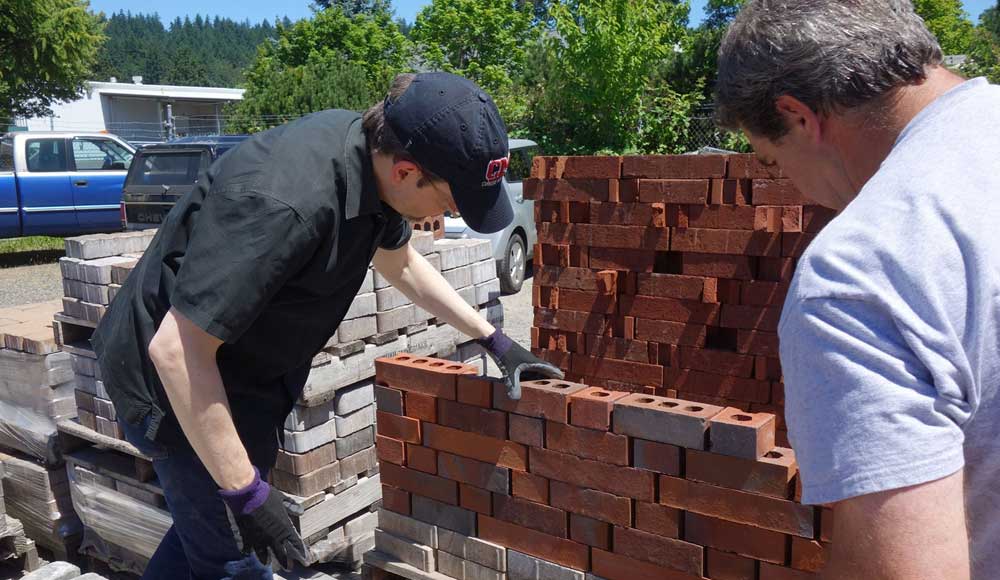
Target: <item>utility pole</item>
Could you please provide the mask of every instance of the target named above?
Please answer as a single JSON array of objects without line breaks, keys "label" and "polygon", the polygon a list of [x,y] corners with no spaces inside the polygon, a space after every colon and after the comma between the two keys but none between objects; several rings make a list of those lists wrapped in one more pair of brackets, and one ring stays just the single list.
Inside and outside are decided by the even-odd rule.
[{"label": "utility pole", "polygon": [[172,111],[172,105],[167,103],[166,108],[166,120],[164,124],[167,134],[167,140],[169,141],[175,139],[175,126],[174,119]]}]

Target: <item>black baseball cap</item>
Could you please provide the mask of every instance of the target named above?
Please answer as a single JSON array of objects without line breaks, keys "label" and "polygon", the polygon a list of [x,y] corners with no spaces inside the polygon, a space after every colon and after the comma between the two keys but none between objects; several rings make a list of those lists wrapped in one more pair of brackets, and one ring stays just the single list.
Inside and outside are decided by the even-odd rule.
[{"label": "black baseball cap", "polygon": [[388,97],[384,103],[385,119],[408,153],[423,167],[448,182],[456,205],[467,225],[477,232],[492,233],[502,230],[513,221],[513,210],[502,184],[509,162],[508,136],[505,125],[491,97],[473,82],[465,78],[445,72],[417,73],[405,92],[393,102]]}]

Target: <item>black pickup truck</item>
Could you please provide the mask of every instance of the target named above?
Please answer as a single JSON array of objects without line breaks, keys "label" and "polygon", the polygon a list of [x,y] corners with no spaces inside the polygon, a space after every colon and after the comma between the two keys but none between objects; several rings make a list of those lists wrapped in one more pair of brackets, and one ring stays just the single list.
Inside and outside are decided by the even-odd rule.
[{"label": "black pickup truck", "polygon": [[163,219],[178,200],[193,189],[199,177],[213,162],[248,138],[246,135],[186,137],[165,143],[146,146],[138,151],[132,161],[123,188],[121,216],[125,230],[139,230],[159,227]]}]

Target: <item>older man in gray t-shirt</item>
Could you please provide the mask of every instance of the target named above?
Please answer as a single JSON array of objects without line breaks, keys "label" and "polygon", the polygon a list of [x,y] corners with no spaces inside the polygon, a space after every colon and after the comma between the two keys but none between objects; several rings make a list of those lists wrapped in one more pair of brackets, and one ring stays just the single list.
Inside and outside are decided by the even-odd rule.
[{"label": "older man in gray t-shirt", "polygon": [[724,124],[744,129],[764,163],[777,163],[808,197],[842,212],[816,238],[801,259],[787,299],[779,330],[786,389],[786,414],[791,442],[800,461],[804,503],[836,503],[834,541],[824,579],[992,579],[1000,577],[1000,290],[1000,88],[979,79],[967,81],[941,67],[941,51],[907,0],[873,2],[778,0],[750,0],[730,30],[720,50],[719,108]]}]

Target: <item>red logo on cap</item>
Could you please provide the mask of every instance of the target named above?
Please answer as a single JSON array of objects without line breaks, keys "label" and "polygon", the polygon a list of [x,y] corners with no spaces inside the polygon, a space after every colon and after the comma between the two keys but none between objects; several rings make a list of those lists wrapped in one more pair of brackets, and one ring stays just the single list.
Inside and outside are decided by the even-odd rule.
[{"label": "red logo on cap", "polygon": [[509,166],[509,155],[503,158],[491,161],[488,165],[486,172],[486,183],[490,185],[494,185],[502,179],[506,172]]}]

